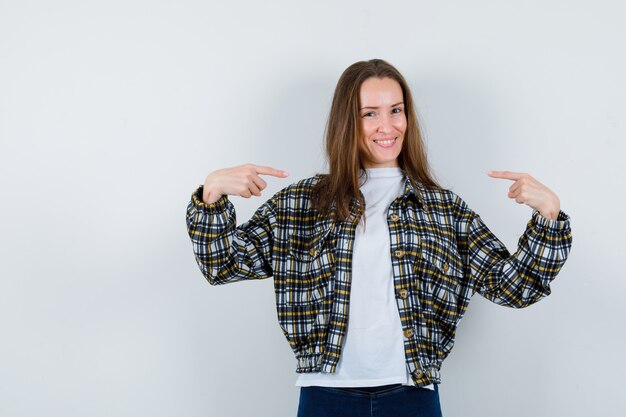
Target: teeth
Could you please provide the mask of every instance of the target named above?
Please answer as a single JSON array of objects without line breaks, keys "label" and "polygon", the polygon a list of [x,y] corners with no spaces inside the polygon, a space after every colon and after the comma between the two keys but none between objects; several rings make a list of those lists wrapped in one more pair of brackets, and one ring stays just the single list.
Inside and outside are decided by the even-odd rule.
[{"label": "teeth", "polygon": [[392,139],[388,140],[374,140],[375,142],[380,144],[387,145],[392,143],[396,140],[395,139]]}]

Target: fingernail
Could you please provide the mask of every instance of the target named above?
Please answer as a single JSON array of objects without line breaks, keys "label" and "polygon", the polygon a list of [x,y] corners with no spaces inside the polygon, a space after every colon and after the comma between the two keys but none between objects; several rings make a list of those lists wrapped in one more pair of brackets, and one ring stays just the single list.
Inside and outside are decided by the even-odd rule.
[{"label": "fingernail", "polygon": [[290,175],[287,173],[288,172],[282,171],[282,174],[286,176]]},{"label": "fingernail", "polygon": [[491,171],[487,171],[487,175],[489,175],[493,174],[493,170],[489,170]]}]

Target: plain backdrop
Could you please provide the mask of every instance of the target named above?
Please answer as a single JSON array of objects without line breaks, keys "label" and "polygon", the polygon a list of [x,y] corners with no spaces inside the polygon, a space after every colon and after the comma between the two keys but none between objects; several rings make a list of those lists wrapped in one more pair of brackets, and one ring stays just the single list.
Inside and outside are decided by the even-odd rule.
[{"label": "plain backdrop", "polygon": [[241,224],[272,194],[295,181],[326,170],[322,140],[334,88],[342,70],[360,59],[383,58],[405,75],[415,96],[432,166],[441,184],[459,194],[513,252],[533,210],[506,197],[510,182],[487,177],[488,169],[527,172],[559,194],[562,209],[571,216],[573,241],[570,257],[553,285],[553,295],[522,311],[497,306],[476,295],[458,329],[455,347],[443,366],[440,393],[444,415],[469,417],[532,416],[625,416],[625,312],[624,174],[626,97],[624,48],[626,7],[619,1],[270,1],[8,1],[0,1],[0,416],[142,416],[295,417],[298,401],[296,361],[278,325],[271,279],[211,287],[197,268],[185,224],[185,210],[192,192],[212,170],[251,162],[288,171],[288,179],[269,178],[262,197],[232,197]]}]

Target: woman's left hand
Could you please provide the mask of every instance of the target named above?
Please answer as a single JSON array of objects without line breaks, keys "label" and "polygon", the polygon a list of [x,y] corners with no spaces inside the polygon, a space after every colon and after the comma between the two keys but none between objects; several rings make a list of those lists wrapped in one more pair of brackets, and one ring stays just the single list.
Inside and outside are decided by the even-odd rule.
[{"label": "woman's left hand", "polygon": [[514,182],[509,189],[508,197],[513,199],[520,204],[525,204],[538,211],[542,216],[551,220],[556,220],[560,211],[560,201],[558,197],[555,193],[528,174],[508,171],[490,171],[486,174],[493,178],[500,178],[512,180]]}]

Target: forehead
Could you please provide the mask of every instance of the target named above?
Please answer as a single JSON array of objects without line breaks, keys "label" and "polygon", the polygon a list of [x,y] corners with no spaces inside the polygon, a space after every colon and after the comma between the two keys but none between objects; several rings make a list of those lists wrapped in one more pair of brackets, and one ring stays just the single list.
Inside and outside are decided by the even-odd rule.
[{"label": "forehead", "polygon": [[364,81],[360,90],[360,98],[361,104],[365,106],[370,105],[388,105],[397,103],[403,101],[403,95],[401,86],[397,81],[390,78],[379,78],[371,77]]}]

